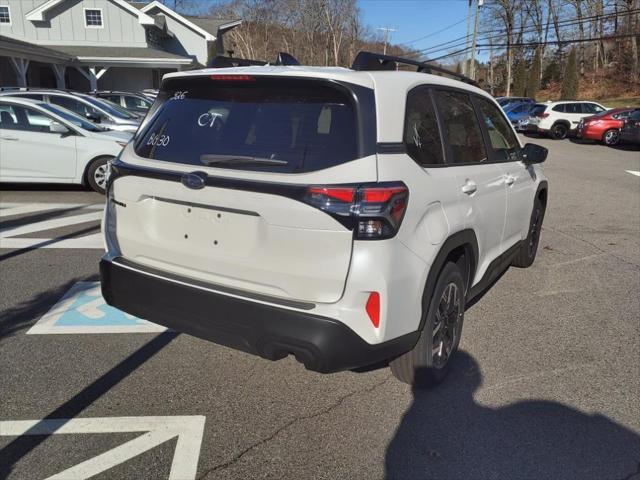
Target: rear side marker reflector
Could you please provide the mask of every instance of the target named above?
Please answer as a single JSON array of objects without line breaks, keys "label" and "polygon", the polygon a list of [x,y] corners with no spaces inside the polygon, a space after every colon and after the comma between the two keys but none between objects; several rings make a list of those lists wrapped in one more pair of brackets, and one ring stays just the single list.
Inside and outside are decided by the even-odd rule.
[{"label": "rear side marker reflector", "polygon": [[371,292],[368,298],[365,309],[368,316],[374,327],[377,328],[379,327],[380,319],[380,296],[378,292]]}]

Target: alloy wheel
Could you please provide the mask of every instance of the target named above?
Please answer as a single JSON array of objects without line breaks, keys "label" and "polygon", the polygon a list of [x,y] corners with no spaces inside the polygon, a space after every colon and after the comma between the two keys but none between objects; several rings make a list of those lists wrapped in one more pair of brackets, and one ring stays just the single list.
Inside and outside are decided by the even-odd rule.
[{"label": "alloy wheel", "polygon": [[619,131],[615,130],[610,130],[605,133],[604,141],[605,139],[605,144],[610,145],[615,145],[618,143],[619,139]]},{"label": "alloy wheel", "polygon": [[432,346],[433,364],[435,368],[441,369],[446,365],[453,351],[459,336],[460,327],[460,321],[462,317],[462,310],[460,306],[460,292],[458,287],[455,283],[451,282],[445,288],[439,302],[435,317],[435,321],[432,334]]},{"label": "alloy wheel", "polygon": [[563,139],[566,137],[567,133],[567,128],[563,125],[558,125],[554,127],[554,136],[559,139]]},{"label": "alloy wheel", "polygon": [[105,164],[101,164],[103,165],[98,166],[94,172],[94,180],[95,182],[100,188],[105,189],[106,185],[107,165]]}]

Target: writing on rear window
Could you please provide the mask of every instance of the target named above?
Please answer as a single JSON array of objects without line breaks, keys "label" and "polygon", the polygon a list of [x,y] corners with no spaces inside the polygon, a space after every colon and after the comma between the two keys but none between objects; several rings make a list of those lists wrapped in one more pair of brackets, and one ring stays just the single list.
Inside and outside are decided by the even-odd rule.
[{"label": "writing on rear window", "polygon": [[170,142],[170,138],[168,135],[158,134],[151,134],[147,142],[147,145],[152,146],[161,146],[166,147]]},{"label": "writing on rear window", "polygon": [[208,76],[165,81],[166,98],[172,99],[163,104],[137,142],[136,151],[140,156],[152,159],[192,165],[284,173],[299,173],[329,168],[358,158],[357,117],[353,97],[347,89],[327,82],[307,79],[262,78],[249,81],[213,81]]}]

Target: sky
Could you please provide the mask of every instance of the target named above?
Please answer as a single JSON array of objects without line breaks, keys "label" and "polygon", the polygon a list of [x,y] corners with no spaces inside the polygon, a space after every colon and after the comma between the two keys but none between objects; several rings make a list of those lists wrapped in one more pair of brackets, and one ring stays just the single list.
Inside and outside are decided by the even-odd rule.
[{"label": "sky", "polygon": [[[466,20],[468,9],[468,0],[358,0],[363,16],[364,22],[372,28],[387,27],[397,29],[390,33],[390,43],[405,44],[411,48],[424,49],[466,35]],[[419,39],[428,35],[428,38]],[[444,29],[439,33],[435,33]]]}]

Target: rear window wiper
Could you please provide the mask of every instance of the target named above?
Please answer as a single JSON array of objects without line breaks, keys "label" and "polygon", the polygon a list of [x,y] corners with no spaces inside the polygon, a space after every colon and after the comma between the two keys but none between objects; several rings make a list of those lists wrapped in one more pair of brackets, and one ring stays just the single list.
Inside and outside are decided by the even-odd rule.
[{"label": "rear window wiper", "polygon": [[283,166],[288,165],[288,161],[250,156],[234,156],[215,154],[204,154],[200,156],[200,160],[204,165],[225,164],[256,164],[260,165]]}]

